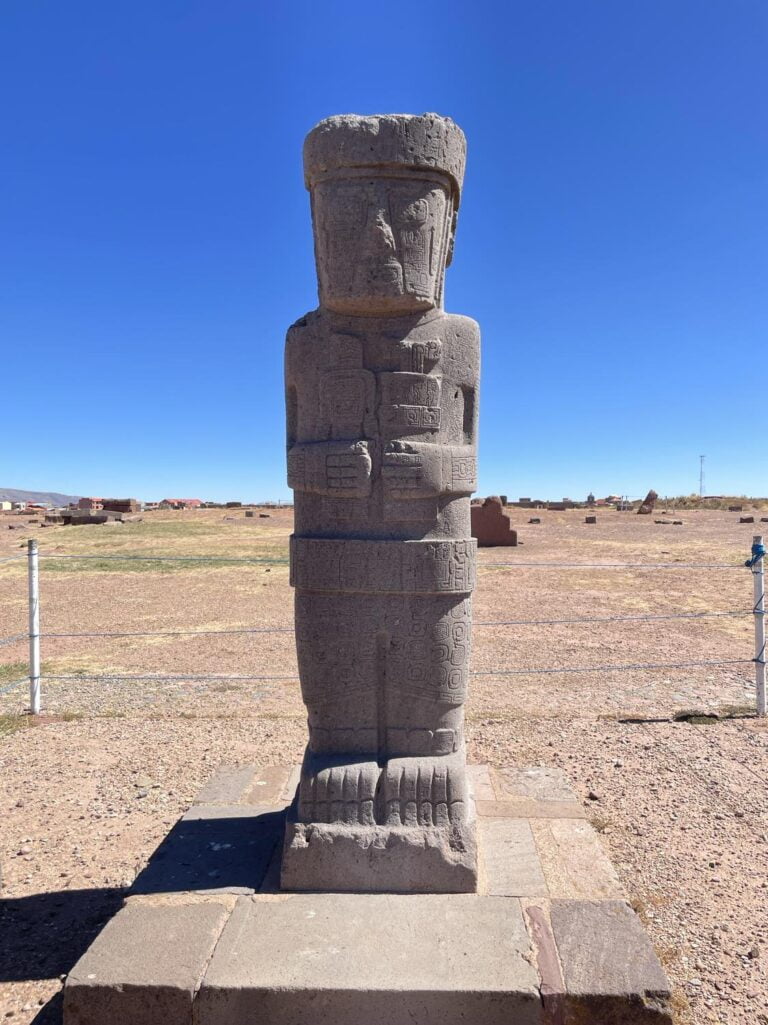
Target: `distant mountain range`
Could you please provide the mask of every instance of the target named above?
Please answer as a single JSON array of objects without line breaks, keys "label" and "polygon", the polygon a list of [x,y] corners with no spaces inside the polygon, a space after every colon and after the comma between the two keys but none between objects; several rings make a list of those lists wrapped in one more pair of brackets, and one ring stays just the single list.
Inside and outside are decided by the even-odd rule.
[{"label": "distant mountain range", "polygon": [[0,501],[4,500],[15,502],[19,501],[46,504],[52,504],[56,506],[65,506],[71,503],[76,503],[81,496],[76,496],[52,492],[41,492],[21,490],[5,488],[0,488]]}]

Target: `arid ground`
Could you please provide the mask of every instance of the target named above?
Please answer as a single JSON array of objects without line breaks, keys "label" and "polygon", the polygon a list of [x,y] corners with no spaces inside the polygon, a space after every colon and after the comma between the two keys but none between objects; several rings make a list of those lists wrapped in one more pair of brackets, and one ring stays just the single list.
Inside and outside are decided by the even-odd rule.
[{"label": "arid ground", "polygon": [[[739,524],[739,513],[691,511],[648,517],[598,510],[596,525],[585,525],[583,512],[513,511],[522,543],[518,548],[482,549],[476,599],[472,682],[467,711],[471,761],[563,767],[584,801],[675,986],[680,1023],[768,1024],[768,725],[754,717],[752,578],[744,566],[753,536],[768,524]],[[24,685],[0,694],[0,858],[4,878],[0,911],[0,1015],[18,1024],[59,1022],[61,979],[116,907],[135,874],[199,788],[220,764],[296,763],[306,738],[293,643],[287,548],[292,511],[271,509],[247,519],[242,510],[152,513],[123,526],[38,528],[17,516],[0,515],[0,559],[22,553],[29,535],[40,540],[43,715],[35,724],[23,714],[27,699]],[[0,563],[0,638],[26,631],[26,566],[22,560]],[[26,641],[0,646],[0,689],[26,675]],[[195,555],[195,562],[157,562],[104,556]],[[153,674],[179,677],[173,681],[129,679]],[[149,631],[153,636],[96,636]],[[681,518],[682,526],[653,522]]]}]

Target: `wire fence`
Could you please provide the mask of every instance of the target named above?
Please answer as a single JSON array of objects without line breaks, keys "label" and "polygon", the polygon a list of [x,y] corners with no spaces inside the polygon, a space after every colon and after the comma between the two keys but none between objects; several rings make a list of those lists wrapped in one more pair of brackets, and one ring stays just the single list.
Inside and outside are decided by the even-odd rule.
[{"label": "wire fence", "polygon": [[[751,557],[746,563],[692,562],[641,563],[635,562],[595,562],[573,563],[549,561],[487,562],[481,565],[486,569],[522,569],[668,571],[682,570],[727,571],[750,569],[754,581],[752,605],[726,609],[667,613],[480,620],[474,623],[474,629],[621,623],[652,623],[666,621],[690,621],[752,617],[755,625],[754,657],[685,659],[669,661],[646,661],[577,665],[481,668],[469,673],[474,677],[523,677],[624,672],[647,672],[729,666],[754,665],[757,713],[765,716],[765,629],[764,550],[762,537],[755,537]],[[213,628],[183,628],[163,630],[85,631],[40,631],[38,560],[142,562],[218,563],[224,565],[264,565],[287,564],[287,558],[207,556],[51,553],[38,553],[36,542],[30,541],[27,553],[0,559],[4,563],[28,559],[30,631],[0,638],[0,648],[29,641],[29,675],[5,682],[0,687],[0,697],[28,684],[30,688],[30,711],[40,712],[40,688],[42,682],[161,683],[248,683],[296,681],[299,673],[226,674],[218,673],[42,672],[40,668],[40,644],[46,640],[105,638],[155,638],[268,635],[293,633],[293,626]]]}]

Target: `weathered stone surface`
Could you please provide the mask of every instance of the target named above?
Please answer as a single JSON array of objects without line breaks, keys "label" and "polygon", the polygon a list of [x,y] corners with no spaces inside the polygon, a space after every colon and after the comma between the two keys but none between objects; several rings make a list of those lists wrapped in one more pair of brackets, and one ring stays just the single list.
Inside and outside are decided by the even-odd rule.
[{"label": "weathered stone surface", "polygon": [[504,766],[492,770],[498,793],[499,799],[513,798],[525,798],[541,801],[571,801],[577,804],[577,799],[566,773],[561,769],[546,767],[528,767]]},{"label": "weathered stone surface", "polygon": [[584,808],[574,801],[538,800],[523,797],[492,801],[477,801],[476,805],[478,816],[485,818],[517,818],[528,819],[549,818],[564,819],[562,818],[584,819],[588,817]]},{"label": "weathered stone surface", "polygon": [[624,897],[623,888],[597,834],[589,823],[571,818],[567,819],[531,819],[531,825],[549,894],[553,898],[608,899],[620,899]]},{"label": "weathered stone surface", "polygon": [[495,496],[485,498],[482,504],[474,503],[471,507],[471,532],[480,547],[517,546],[517,532],[512,529],[510,517],[504,513],[501,499]]},{"label": "weathered stone surface", "polygon": [[546,897],[548,892],[530,825],[526,819],[501,818],[497,819],[480,819],[479,824],[479,839],[484,873],[485,891],[489,896],[532,897]]},{"label": "weathered stone surface", "polygon": [[476,878],[475,844],[465,763],[463,708],[467,689],[476,544],[470,537],[469,497],[475,486],[480,331],[473,320],[443,312],[443,274],[450,259],[465,158],[465,136],[450,119],[427,115],[335,116],[316,125],[305,142],[305,179],[311,193],[320,307],[293,324],[286,341],[286,384],[288,480],[295,493],[295,532],[290,548],[299,671],[309,722],[309,740],[298,793],[288,817],[283,865],[283,885],[302,889],[338,888],[341,879],[361,890],[403,890],[410,884],[448,892],[472,889]]},{"label": "weathered stone surface", "polygon": [[665,1025],[672,1022],[669,984],[639,919],[625,903],[620,901],[554,901],[550,910],[552,927],[559,954],[566,990],[564,1024],[581,1025],[588,1022],[603,1025]]},{"label": "weathered stone surface", "polygon": [[655,505],[658,500],[658,495],[654,490],[650,490],[644,499],[638,510],[638,514],[643,515],[649,515],[653,513]]},{"label": "weathered stone surface", "polygon": [[64,991],[64,1020],[67,1025],[128,1025],[191,1025],[194,996],[230,911],[225,904],[210,902],[178,905],[129,904],[109,922],[70,973]]},{"label": "weathered stone surface", "polygon": [[298,784],[299,772],[298,767],[291,767],[279,765],[262,767],[253,774],[248,788],[243,799],[245,803],[265,806],[289,803],[292,799]]},{"label": "weathered stone surface", "polygon": [[130,890],[131,895],[188,892],[251,893],[259,889],[275,849],[279,844],[283,833],[285,817],[284,810],[234,805],[194,805],[174,827],[152,856],[146,867],[138,876]]},{"label": "weathered stone surface", "polygon": [[241,898],[219,942],[201,987],[196,1008],[197,1025],[241,1025],[254,1020],[269,1025],[306,1025],[310,1022],[338,1025],[465,1025],[470,1022],[486,1025],[533,1025],[541,1021],[537,974],[531,963],[531,948],[518,900],[489,897],[445,895],[408,896],[321,894],[303,894],[283,897]]},{"label": "weathered stone surface", "polygon": [[494,801],[497,795],[490,769],[487,764],[467,764],[467,775],[472,793],[476,802],[485,801]]},{"label": "weathered stone surface", "polygon": [[224,766],[219,768],[201,789],[195,799],[195,804],[237,804],[252,785],[255,777],[256,771],[253,766],[240,767]]}]

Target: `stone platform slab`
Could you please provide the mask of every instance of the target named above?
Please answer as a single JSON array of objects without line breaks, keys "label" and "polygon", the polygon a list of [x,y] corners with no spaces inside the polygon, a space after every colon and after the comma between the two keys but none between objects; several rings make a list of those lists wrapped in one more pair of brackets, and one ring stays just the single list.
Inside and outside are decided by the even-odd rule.
[{"label": "stone platform slab", "polygon": [[470,767],[479,824],[481,891],[477,894],[416,894],[289,893],[278,889],[284,813],[295,791],[299,770],[273,767],[221,769],[164,841],[134,883],[124,905],[73,969],[65,986],[64,1025],[337,1025],[618,1025],[671,1023],[669,985],[641,924],[628,905],[613,868],[564,775],[556,770]]}]

